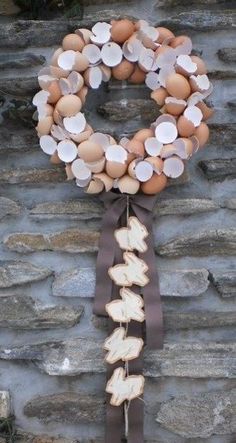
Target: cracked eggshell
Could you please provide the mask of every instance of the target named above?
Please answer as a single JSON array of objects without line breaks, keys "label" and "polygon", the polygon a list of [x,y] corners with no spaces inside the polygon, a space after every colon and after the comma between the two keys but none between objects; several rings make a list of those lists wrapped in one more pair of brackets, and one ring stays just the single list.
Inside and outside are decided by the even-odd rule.
[{"label": "cracked eggshell", "polygon": [[101,57],[104,64],[109,67],[114,67],[121,63],[123,56],[122,50],[118,44],[113,42],[109,42],[109,43],[104,44],[101,50]]},{"label": "cracked eggshell", "polygon": [[72,180],[75,178],[75,177],[72,171],[70,163],[69,165],[68,163],[65,167],[66,177],[67,175],[67,181]]},{"label": "cracked eggshell", "polygon": [[104,172],[101,173],[95,174],[94,173],[93,178],[96,179],[101,180],[105,187],[106,192],[110,191],[112,189],[113,185],[113,179],[110,177]]},{"label": "cracked eggshell", "polygon": [[57,103],[61,96],[62,95],[61,90],[59,86],[59,82],[58,81],[55,81],[51,82],[47,89],[47,90],[49,93],[50,94],[48,98],[48,103],[53,104]]},{"label": "cracked eggshell", "polygon": [[117,43],[123,43],[131,37],[135,31],[135,26],[131,20],[125,19],[121,19],[123,20],[114,21],[112,22],[111,33],[112,40]]},{"label": "cracked eggshell", "polygon": [[155,135],[158,141],[164,144],[172,143],[177,137],[178,133],[176,126],[176,125],[171,122],[165,121],[161,122],[163,123],[158,124],[155,130]]},{"label": "cracked eggshell", "polygon": [[191,54],[192,48],[192,43],[191,39],[188,36],[183,35],[176,37],[169,42],[170,46],[174,48],[176,50],[176,54],[178,55],[183,54],[183,55],[187,55]]},{"label": "cracked eggshell", "polygon": [[58,79],[63,78],[67,78],[70,72],[69,70],[65,70],[59,67],[55,66],[50,66],[50,70],[51,74],[52,75]]},{"label": "cracked eggshell", "polygon": [[143,48],[141,51],[138,61],[138,64],[141,69],[145,72],[147,73],[150,71],[156,71],[158,67],[157,64],[157,58],[155,52],[151,49]]},{"label": "cracked eggshell", "polygon": [[115,79],[120,80],[126,80],[131,76],[135,69],[134,64],[125,59],[123,59],[118,65],[112,68],[112,74]]},{"label": "cracked eggshell", "polygon": [[207,74],[207,70],[206,66],[204,62],[200,57],[192,55],[191,58],[194,64],[195,63],[197,65],[197,69],[195,73],[197,75],[202,75]]},{"label": "cracked eggshell", "polygon": [[88,163],[93,162],[95,162],[99,160],[103,157],[104,153],[102,146],[98,144],[88,140],[83,142],[78,145],[78,154],[81,159]]},{"label": "cracked eggshell", "polygon": [[144,143],[139,140],[140,139],[134,138],[128,142],[126,147],[129,153],[134,154],[139,157],[144,157],[145,152]]},{"label": "cracked eggshell", "polygon": [[78,51],[82,51],[83,47],[84,47],[85,43],[82,37],[77,34],[73,33],[72,33],[65,36],[62,42],[62,46],[64,51],[71,50]]},{"label": "cracked eggshell", "polygon": [[70,133],[75,134],[79,134],[84,131],[84,130],[86,126],[86,120],[83,113],[80,112],[75,115],[76,116],[68,117],[64,118],[63,123],[66,130]]},{"label": "cracked eggshell", "polygon": [[140,161],[136,164],[135,171],[136,178],[141,182],[144,182],[149,181],[153,174],[153,167],[151,163],[150,162],[146,162],[146,160],[142,161]]},{"label": "cracked eggshell", "polygon": [[128,172],[129,176],[135,179],[136,179],[135,169],[138,161],[137,159],[133,159],[129,164],[128,168]]},{"label": "cracked eggshell", "polygon": [[70,140],[64,140],[60,142],[59,142],[57,147],[58,157],[63,161],[66,163],[69,163],[73,161],[77,156],[77,147],[74,142],[73,142]]},{"label": "cracked eggshell", "polygon": [[135,33],[123,44],[122,49],[124,56],[126,59],[132,62],[136,62],[139,60],[140,54],[142,50],[144,48],[141,41],[137,39],[137,33]]},{"label": "cracked eggshell", "polygon": [[197,69],[197,64],[193,62],[192,58],[188,55],[184,55],[182,54],[178,56],[176,62],[176,72],[186,76],[190,76],[192,74],[196,73]]},{"label": "cracked eggshell", "polygon": [[157,138],[152,136],[152,137],[147,137],[144,143],[146,152],[149,156],[156,156],[160,155],[161,150],[163,145],[162,144],[162,143],[157,140]]},{"label": "cracked eggshell", "polygon": [[177,116],[181,114],[186,107],[187,105],[186,101],[181,99],[177,99],[173,97],[166,97],[165,100],[165,111],[175,116]]},{"label": "cracked eggshell", "polygon": [[195,105],[201,110],[203,116],[203,120],[207,120],[212,117],[213,113],[214,115],[214,110],[206,105],[205,102],[201,101]]},{"label": "cracked eggshell", "polygon": [[89,194],[97,194],[103,191],[104,187],[104,183],[101,180],[92,178],[85,192]]},{"label": "cracked eggshell", "polygon": [[63,49],[64,48],[60,47],[59,48],[55,50],[51,58],[50,64],[53,66],[58,67],[58,57],[63,53]]},{"label": "cracked eggshell", "polygon": [[97,22],[92,28],[92,35],[90,36],[90,40],[94,43],[100,46],[110,41],[111,35],[110,31],[111,27],[111,25],[105,22]]},{"label": "cracked eggshell", "polygon": [[181,115],[178,120],[177,125],[178,132],[181,137],[189,137],[193,135],[196,129],[193,123],[185,117],[182,115]]},{"label": "cracked eggshell", "polygon": [[183,75],[174,73],[170,75],[169,75],[166,80],[166,88],[169,94],[174,97],[178,99],[186,99],[191,94],[191,90],[190,85],[188,81]]},{"label": "cracked eggshell", "polygon": [[167,177],[162,173],[159,175],[155,173],[154,173],[150,180],[149,180],[146,182],[141,184],[141,189],[144,194],[153,195],[160,192],[166,187],[167,183]]},{"label": "cracked eggshell", "polygon": [[168,28],[162,27],[158,27],[156,28],[159,34],[157,41],[157,42],[161,44],[162,43],[166,40],[169,39],[173,39],[175,36],[172,31],[171,32]]},{"label": "cracked eggshell", "polygon": [[56,151],[57,147],[57,143],[54,139],[54,138],[49,135],[44,135],[40,137],[39,143],[41,148],[46,154],[51,155]]},{"label": "cracked eggshell", "polygon": [[71,139],[78,143],[80,143],[84,141],[88,140],[93,132],[93,130],[90,125],[87,124],[84,131],[78,134],[72,134],[71,132],[70,137]]},{"label": "cracked eggshell", "polygon": [[146,86],[153,91],[157,90],[160,86],[159,79],[159,74],[158,74],[155,72],[150,72],[148,73],[147,73],[145,81]]},{"label": "cracked eggshell", "polygon": [[160,87],[160,88],[156,90],[151,93],[151,97],[159,106],[163,106],[165,102],[165,100],[168,95],[168,93],[166,89],[162,87]]},{"label": "cracked eggshell", "polygon": [[81,100],[80,99],[77,95],[69,94],[71,95],[66,95],[60,98],[56,105],[55,110],[63,117],[71,117],[75,115],[81,110],[82,104]]},{"label": "cracked eggshell", "polygon": [[111,79],[112,72],[111,68],[110,68],[102,63],[99,66],[99,67],[102,72],[102,81],[107,82]]},{"label": "cracked eggshell", "polygon": [[187,138],[179,138],[174,141],[173,144],[175,146],[176,150],[176,155],[178,155],[181,159],[185,160],[189,158],[190,158],[193,153],[193,143],[191,139]]},{"label": "cracked eggshell", "polygon": [[163,166],[164,164],[162,159],[158,157],[149,156],[151,157],[145,157],[145,161],[148,162],[152,165],[153,169],[154,172],[159,175],[161,174],[163,170]]},{"label": "cracked eggshell", "polygon": [[183,116],[193,123],[195,127],[198,127],[201,122],[203,115],[200,109],[196,106],[188,106],[185,110]]},{"label": "cracked eggshell", "polygon": [[118,187],[121,193],[134,194],[136,194],[138,191],[140,187],[140,182],[136,179],[133,178],[128,175],[125,175],[119,179],[118,183]]},{"label": "cracked eggshell", "polygon": [[62,162],[62,161],[59,157],[57,151],[55,151],[54,154],[51,155],[50,159],[50,163],[56,165],[61,164]]},{"label": "cracked eggshell", "polygon": [[160,155],[162,159],[168,158],[172,156],[172,155],[177,153],[177,149],[175,145],[174,145],[175,142],[172,143],[174,144],[169,144],[164,145],[161,151]]},{"label": "cracked eggshell", "polygon": [[196,129],[194,133],[194,136],[196,136],[199,142],[199,147],[202,148],[207,142],[209,138],[209,129],[206,123],[204,122],[202,122]]},{"label": "cracked eggshell", "polygon": [[81,186],[87,186],[85,185],[89,182],[85,183],[86,181],[90,181],[91,177],[91,172],[87,167],[82,159],[75,159],[71,165],[71,170],[76,179],[78,179],[84,182],[84,184],[81,183]]},{"label": "cracked eggshell", "polygon": [[138,65],[134,65],[134,70],[130,77],[129,77],[128,81],[133,84],[143,84],[145,82],[146,74]]},{"label": "cracked eggshell", "polygon": [[47,135],[50,133],[52,125],[53,125],[54,121],[52,116],[47,116],[39,121],[37,126],[36,129],[39,137],[43,135]]},{"label": "cracked eggshell", "polygon": [[75,59],[73,67],[73,69],[80,73],[84,72],[89,66],[89,61],[85,55],[79,52],[76,52]]},{"label": "cracked eggshell", "polygon": [[173,156],[164,160],[164,164],[163,171],[166,176],[170,178],[178,178],[183,173],[184,169],[184,164],[182,160],[178,157],[177,156]]},{"label": "cracked eggshell", "polygon": [[78,34],[83,40],[85,44],[86,45],[90,43],[90,38],[92,34],[92,31],[88,29],[84,28],[78,28],[80,29],[76,29],[75,34]]},{"label": "cracked eggshell", "polygon": [[86,85],[92,88],[93,89],[98,89],[102,82],[102,78],[103,76],[100,67],[89,67],[84,73],[84,78]]},{"label": "cracked eggshell", "polygon": [[198,76],[192,75],[190,77],[190,84],[193,92],[197,92],[197,91],[205,93],[203,92],[207,92],[211,85],[208,78],[206,74],[202,75],[196,75]]},{"label": "cracked eggshell", "polygon": [[86,45],[83,49],[82,54],[88,61],[90,65],[92,65],[96,64],[101,61],[101,53],[100,48],[99,48],[94,44],[91,43],[91,44]]},{"label": "cracked eggshell", "polygon": [[86,165],[90,170],[93,173],[99,173],[103,171],[105,166],[105,161],[106,163],[105,157],[102,157],[101,159],[95,162],[86,163]]},{"label": "cracked eggshell", "polygon": [[138,140],[143,143],[144,143],[147,138],[155,136],[154,135],[154,131],[150,128],[145,128],[140,130],[134,135],[133,139]]},{"label": "cracked eggshell", "polygon": [[82,105],[84,105],[86,101],[86,99],[88,92],[88,88],[87,86],[83,86],[80,91],[78,91],[76,95],[79,97],[82,103]]}]

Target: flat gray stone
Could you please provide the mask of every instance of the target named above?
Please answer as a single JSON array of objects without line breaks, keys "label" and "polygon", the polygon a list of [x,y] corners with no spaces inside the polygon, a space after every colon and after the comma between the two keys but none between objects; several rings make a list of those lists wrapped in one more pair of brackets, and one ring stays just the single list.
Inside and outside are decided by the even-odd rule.
[{"label": "flat gray stone", "polygon": [[169,17],[158,22],[158,26],[163,26],[176,31],[181,32],[190,30],[203,31],[215,31],[215,29],[220,30],[227,30],[234,27],[235,19],[235,12],[229,9],[215,10],[211,10],[203,9],[205,10],[194,9],[196,10],[185,11]]},{"label": "flat gray stone", "polygon": [[15,216],[20,214],[21,210],[21,208],[19,204],[12,200],[4,197],[0,197],[0,220],[7,216]]},{"label": "flat gray stone", "polygon": [[236,208],[236,198],[231,198],[233,199],[229,199],[224,202],[224,207],[228,208],[229,209],[235,210]]},{"label": "flat gray stone", "polygon": [[[216,378],[227,378],[231,379],[236,378],[236,344],[232,342],[220,343],[211,342],[201,343],[186,343],[172,343],[164,345],[164,349],[157,351],[146,350],[144,356],[145,361],[144,368],[144,374],[149,377],[157,378],[162,377]],[[47,374],[53,376],[74,376],[82,374],[104,373],[106,369],[104,361],[103,341],[97,340],[93,338],[76,338],[63,341],[44,341],[34,344],[32,343],[14,347],[9,346],[5,349],[0,349],[0,359],[12,361],[31,361],[41,370]]]},{"label": "flat gray stone", "polygon": [[151,122],[155,120],[159,110],[159,106],[154,103],[153,100],[145,99],[123,99],[118,101],[110,101],[103,104],[98,107],[98,112],[111,121],[118,122],[126,121],[133,118],[141,116],[142,120],[146,120]]},{"label": "flat gray stone", "polygon": [[211,123],[210,125],[209,123],[211,137],[210,135],[210,141],[212,146],[222,146],[232,151],[235,144],[236,132],[235,124],[229,123],[219,124],[221,123]]},{"label": "flat gray stone", "polygon": [[60,251],[72,253],[85,252],[96,252],[98,249],[98,245],[99,233],[95,231],[82,229],[71,229],[65,231],[54,233],[56,234],[42,234],[22,233],[10,234],[4,241],[5,246],[10,250],[23,253],[28,253],[36,251]]},{"label": "flat gray stone", "polygon": [[23,52],[17,52],[15,53],[4,53],[0,54],[0,68],[3,69],[16,69],[32,67],[44,64],[46,58],[42,55],[37,55],[30,52],[27,53]]},{"label": "flat gray stone", "polygon": [[24,129],[24,128],[20,130],[15,128],[11,129],[4,127],[0,127],[0,152],[3,154],[9,154],[9,152],[24,152],[31,151],[39,147],[39,141],[35,130],[29,129]]},{"label": "flat gray stone", "polygon": [[232,269],[233,270],[227,269],[229,270],[215,271],[211,271],[210,274],[210,278],[215,286],[222,297],[229,297],[236,296],[236,270]]},{"label": "flat gray stone", "polygon": [[17,261],[0,261],[0,288],[9,288],[13,286],[26,284],[46,279],[48,277],[53,273],[50,269],[35,265],[29,262]]},{"label": "flat gray stone", "polygon": [[[208,273],[207,269],[195,269],[191,270],[172,270],[174,271],[157,270],[158,272],[160,283],[160,291],[162,296],[183,297],[197,296],[205,292],[209,286]],[[94,297],[96,276],[95,275],[95,268],[89,267],[85,268],[75,269],[57,274],[56,275],[52,287],[53,295],[61,297],[87,297],[91,298]]]},{"label": "flat gray stone", "polygon": [[54,167],[50,169],[31,168],[27,169],[19,169],[1,170],[0,183],[9,185],[12,184],[30,184],[28,185],[37,184],[66,182],[66,175],[63,167]]},{"label": "flat gray stone", "polygon": [[226,63],[235,63],[236,61],[236,48],[232,47],[220,48],[217,52],[219,59],[225,62]]},{"label": "flat gray stone", "polygon": [[199,162],[200,167],[204,173],[208,180],[221,181],[226,179],[228,180],[236,178],[236,158],[233,158],[229,159],[218,159],[204,160]]},{"label": "flat gray stone", "polygon": [[195,214],[213,211],[217,210],[219,207],[217,203],[210,199],[186,198],[178,199],[180,198],[173,198],[171,199],[160,199],[157,203],[155,207],[155,213],[157,216],[178,215],[182,216]]},{"label": "flat gray stone", "polygon": [[11,414],[11,404],[10,395],[9,391],[0,391],[0,417],[3,418],[8,418]]},{"label": "flat gray stone", "polygon": [[165,243],[157,245],[156,248],[157,253],[162,256],[172,257],[181,256],[198,256],[221,255],[231,256],[236,254],[236,229],[211,229],[181,236],[179,236]]},{"label": "flat gray stone", "polygon": [[38,329],[61,328],[70,328],[79,322],[84,308],[81,306],[75,308],[68,306],[58,305],[44,305],[36,301],[36,302],[29,296],[7,296],[5,297],[0,297],[0,327],[4,328],[29,330]]},{"label": "flat gray stone", "polygon": [[2,77],[0,80],[0,86],[1,90],[3,93],[7,93],[18,97],[19,96],[23,97],[28,96],[32,97],[37,91],[39,88],[37,78],[36,76],[26,76],[28,75],[21,77]]},{"label": "flat gray stone", "polygon": [[176,434],[186,438],[200,438],[204,439],[214,435],[224,435],[236,432],[236,388],[229,390],[224,390],[220,391],[206,392],[191,396],[187,395],[182,395],[162,403],[159,411],[157,415],[157,422],[166,429]]}]

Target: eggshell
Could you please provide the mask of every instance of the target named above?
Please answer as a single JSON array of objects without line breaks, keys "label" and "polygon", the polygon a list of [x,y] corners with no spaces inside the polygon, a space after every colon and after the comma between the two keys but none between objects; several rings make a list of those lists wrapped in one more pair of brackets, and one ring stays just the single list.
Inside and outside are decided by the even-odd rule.
[{"label": "eggshell", "polygon": [[64,117],[69,117],[73,116],[78,113],[81,109],[82,105],[82,103],[79,97],[75,95],[71,94],[70,95],[66,95],[60,98],[56,105],[56,109],[59,114]]},{"label": "eggshell", "polygon": [[115,79],[120,80],[125,80],[129,78],[132,74],[133,73],[135,68],[133,63],[129,62],[128,60],[124,59],[120,64],[112,68],[112,74]]},{"label": "eggshell", "polygon": [[154,172],[160,175],[163,170],[163,168],[164,164],[162,159],[158,157],[146,157],[145,160],[146,161],[150,163],[152,165]]},{"label": "eggshell", "polygon": [[110,191],[112,189],[113,185],[113,179],[110,177],[104,172],[96,174],[94,174],[93,177],[102,181],[105,187],[106,192]]},{"label": "eggshell", "polygon": [[103,157],[99,160],[94,162],[86,163],[86,166],[89,168],[91,172],[95,173],[99,173],[103,171],[104,170],[105,162],[105,157]]},{"label": "eggshell", "polygon": [[62,47],[58,47],[60,48],[56,49],[52,56],[51,61],[51,65],[56,66],[58,66],[58,59],[59,55],[63,53],[63,49]]},{"label": "eggshell", "polygon": [[178,99],[185,99],[189,96],[191,92],[191,88],[189,83],[188,81],[183,75],[179,74],[172,74],[166,78],[166,88],[169,93],[169,94]]},{"label": "eggshell", "polygon": [[176,153],[177,149],[174,144],[168,144],[164,145],[161,151],[161,155],[160,153],[161,158],[168,158],[172,156],[172,155]]},{"label": "eggshell", "polygon": [[202,101],[195,105],[201,110],[201,111],[203,115],[203,120],[207,120],[208,119],[214,114],[214,110],[206,105],[205,102]]},{"label": "eggshell", "polygon": [[165,111],[175,116],[177,116],[181,114],[185,108],[187,104],[184,100],[176,99],[173,97],[167,97],[165,100]]},{"label": "eggshell", "polygon": [[126,164],[111,161],[107,161],[106,164],[106,173],[112,178],[117,178],[122,177],[125,173],[127,169],[127,164],[125,163]]},{"label": "eggshell", "polygon": [[152,137],[153,137],[154,133],[155,132],[151,129],[149,128],[145,128],[140,130],[134,135],[133,139],[138,140],[142,143],[144,143],[147,138]]},{"label": "eggshell", "polygon": [[62,161],[59,157],[57,151],[55,153],[51,155],[50,160],[51,163],[57,165],[57,164],[61,164],[62,162]]},{"label": "eggshell", "polygon": [[158,43],[162,43],[165,40],[170,38],[174,38],[175,36],[168,28],[162,27],[158,27],[156,28],[159,33],[159,36],[157,41]]},{"label": "eggshell", "polygon": [[79,144],[78,149],[78,156],[86,162],[95,162],[99,160],[103,157],[104,153],[104,151],[102,147],[98,144],[88,140]]},{"label": "eggshell", "polygon": [[125,19],[121,19],[123,20],[113,21],[112,23],[111,32],[111,36],[113,41],[119,43],[123,43],[127,40],[128,40],[130,36],[134,33],[135,29],[135,27],[131,20]]},{"label": "eggshell", "polygon": [[85,43],[82,37],[76,34],[72,33],[67,35],[66,35],[63,40],[62,45],[64,51],[68,50],[81,51],[85,45]]},{"label": "eggshell", "polygon": [[128,174],[131,176],[129,177],[136,178],[135,169],[137,163],[137,159],[133,159],[130,163],[128,167]]},{"label": "eggshell", "polygon": [[104,183],[101,180],[97,179],[92,179],[89,184],[85,192],[89,194],[97,194],[103,191],[104,187]]},{"label": "eggshell", "polygon": [[47,116],[38,122],[38,124],[36,128],[37,131],[39,136],[46,135],[47,135],[50,133],[52,125],[54,121],[52,116]]},{"label": "eggshell", "polygon": [[181,115],[178,120],[177,124],[177,128],[180,136],[183,137],[189,137],[194,134],[195,130],[196,129],[194,125],[191,121],[187,119],[182,115]]},{"label": "eggshell", "polygon": [[206,66],[204,62],[200,57],[192,55],[191,58],[194,63],[196,63],[197,67],[197,71],[194,73],[197,75],[202,75],[207,74],[207,70]]},{"label": "eggshell", "polygon": [[199,142],[199,147],[201,148],[205,145],[208,140],[209,136],[209,129],[206,123],[202,122],[196,129],[194,134],[197,138]]},{"label": "eggshell", "polygon": [[[185,44],[185,45],[187,44],[188,45],[190,50],[189,52],[191,52],[192,46],[191,41],[189,37],[185,35],[181,35],[174,38],[174,39],[169,42],[171,43],[169,43],[171,47],[176,48]],[[191,49],[190,47],[191,44]]]},{"label": "eggshell", "polygon": [[124,175],[123,177],[119,179],[118,184],[119,189],[121,193],[134,194],[136,194],[138,191],[140,187],[140,182],[137,180],[133,178],[128,175]]},{"label": "eggshell", "polygon": [[84,28],[78,28],[80,29],[76,29],[75,32],[77,34],[81,37],[82,37],[84,42],[85,42],[86,45],[90,43],[90,38],[93,34],[91,30]]},{"label": "eggshell", "polygon": [[50,71],[52,75],[58,79],[63,78],[67,78],[70,72],[71,71],[67,71],[59,67],[55,66],[50,66]]},{"label": "eggshell", "polygon": [[132,153],[140,157],[143,157],[145,153],[145,150],[144,145],[141,141],[134,138],[128,142],[127,145],[127,149],[129,153]]},{"label": "eggshell", "polygon": [[54,81],[48,86],[47,90],[50,94],[48,98],[48,103],[55,104],[60,98],[62,94],[60,89],[58,81]]},{"label": "eggshell", "polygon": [[155,174],[153,174],[152,178],[146,182],[141,184],[141,189],[144,194],[152,195],[160,192],[166,187],[167,183],[167,178],[163,173],[159,175]]},{"label": "eggshell", "polygon": [[134,71],[130,77],[129,77],[128,81],[133,84],[143,84],[145,82],[146,74],[144,71],[143,72],[137,64],[134,69]]},{"label": "eggshell", "polygon": [[76,52],[74,65],[73,68],[74,69],[78,72],[83,72],[87,69],[89,65],[89,61],[85,55],[79,52]]},{"label": "eggshell", "polygon": [[160,87],[160,88],[154,91],[152,91],[151,96],[151,97],[159,106],[163,106],[165,102],[165,99],[168,95],[168,93],[166,89],[162,87]]}]

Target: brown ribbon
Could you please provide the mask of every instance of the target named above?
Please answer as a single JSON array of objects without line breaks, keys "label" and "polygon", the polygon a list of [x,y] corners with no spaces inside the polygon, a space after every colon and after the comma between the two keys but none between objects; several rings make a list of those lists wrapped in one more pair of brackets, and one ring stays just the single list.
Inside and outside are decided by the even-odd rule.
[{"label": "brown ribbon", "polygon": [[[151,349],[159,349],[163,347],[163,320],[158,278],[153,244],[152,221],[152,212],[156,200],[156,196],[138,195],[129,196],[129,204],[132,211],[137,217],[146,227],[149,233],[146,240],[148,248],[146,252],[139,255],[147,263],[148,267],[147,275],[149,278],[149,282],[142,290],[145,305],[146,327],[146,334],[147,346]],[[113,284],[108,274],[109,267],[113,266],[115,262],[115,257],[119,248],[114,236],[114,230],[119,227],[122,215],[126,214],[127,206],[127,195],[110,192],[105,192],[100,195],[101,200],[103,201],[106,209],[102,223],[102,230],[99,243],[99,249],[97,258],[96,275],[96,286],[94,306],[93,310],[96,315],[103,316],[107,316],[105,309],[105,305],[110,302],[111,298]]]}]

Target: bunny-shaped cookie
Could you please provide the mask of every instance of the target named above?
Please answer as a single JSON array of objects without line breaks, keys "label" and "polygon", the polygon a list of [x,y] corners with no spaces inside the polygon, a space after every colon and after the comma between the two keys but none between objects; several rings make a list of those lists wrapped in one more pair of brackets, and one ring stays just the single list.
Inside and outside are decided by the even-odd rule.
[{"label": "bunny-shaped cookie", "polygon": [[145,226],[139,221],[137,217],[131,216],[128,220],[128,227],[126,227],[115,230],[115,237],[121,249],[123,249],[127,251],[131,251],[136,250],[143,253],[147,250],[147,245],[144,240],[148,235],[148,232]]},{"label": "bunny-shaped cookie", "polygon": [[149,281],[149,278],[145,274],[148,270],[147,264],[141,259],[131,252],[124,252],[123,257],[126,264],[118,264],[108,269],[108,273],[111,279],[119,286],[131,286],[135,284],[142,287],[146,285]]}]

